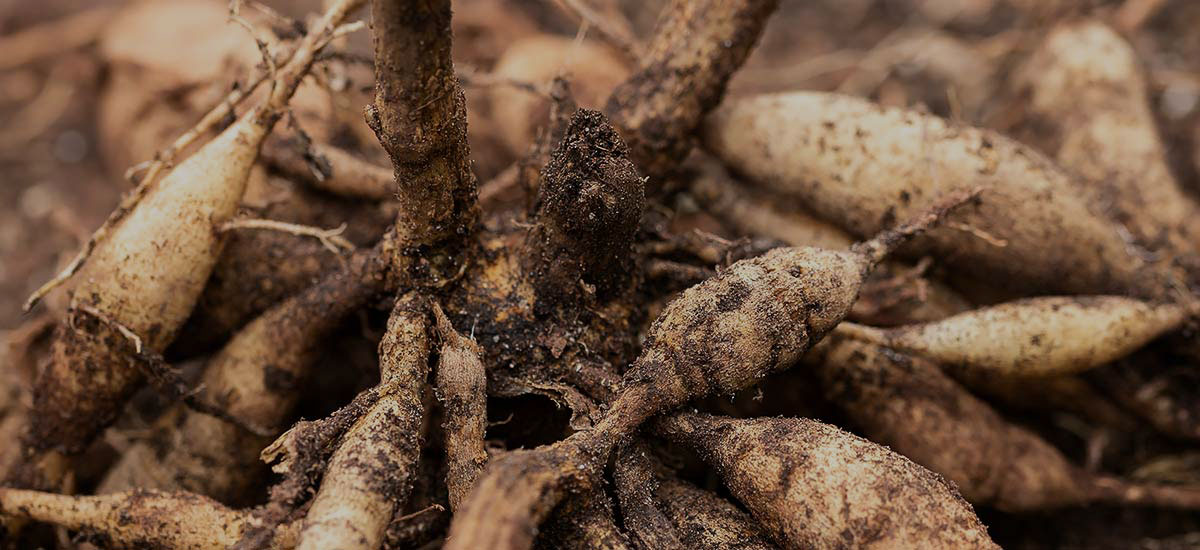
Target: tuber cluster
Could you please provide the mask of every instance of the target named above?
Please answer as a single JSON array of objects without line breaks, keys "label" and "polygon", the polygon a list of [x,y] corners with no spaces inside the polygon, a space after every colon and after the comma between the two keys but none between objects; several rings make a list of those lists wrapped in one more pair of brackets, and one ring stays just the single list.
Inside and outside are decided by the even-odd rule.
[{"label": "tuber cluster", "polygon": [[[21,184],[0,205],[0,253],[25,238],[32,253],[0,263],[0,304],[0,358],[0,546],[5,548],[311,550],[531,550],[1164,548],[1200,533],[1200,188],[1195,155],[1200,117],[1200,51],[1193,36],[1200,9],[1183,0],[1037,3],[1016,0],[803,2],[768,0],[400,0],[115,2],[96,7],[46,0],[46,7],[0,7],[4,27],[32,25],[0,42],[0,115],[0,145],[21,144],[21,160],[0,152],[0,168]],[[78,13],[40,23],[65,3]],[[19,319],[15,292],[32,292]]]}]

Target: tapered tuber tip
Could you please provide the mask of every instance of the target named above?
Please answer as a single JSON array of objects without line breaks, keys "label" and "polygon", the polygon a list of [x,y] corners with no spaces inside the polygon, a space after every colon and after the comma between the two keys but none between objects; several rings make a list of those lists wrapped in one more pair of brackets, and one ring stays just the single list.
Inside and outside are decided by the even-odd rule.
[{"label": "tapered tuber tip", "polygon": [[839,324],[834,328],[834,334],[853,339],[862,342],[885,346],[889,345],[885,330],[847,321]]},{"label": "tapered tuber tip", "polygon": [[946,217],[957,208],[978,197],[984,191],[982,186],[956,191],[946,194],[930,207],[905,222],[891,228],[883,230],[871,239],[853,245],[851,250],[866,257],[868,266],[874,266],[914,236],[930,229],[945,221]]},{"label": "tapered tuber tip", "polygon": [[448,340],[457,335],[451,323],[445,314],[440,304],[437,300],[432,300],[431,305],[437,331],[443,340]]}]

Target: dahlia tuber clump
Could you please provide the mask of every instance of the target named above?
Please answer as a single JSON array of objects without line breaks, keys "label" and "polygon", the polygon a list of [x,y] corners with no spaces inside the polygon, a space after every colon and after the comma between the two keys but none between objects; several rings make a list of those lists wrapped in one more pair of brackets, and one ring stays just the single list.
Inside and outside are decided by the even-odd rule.
[{"label": "dahlia tuber clump", "polygon": [[801,2],[769,0],[328,0],[312,15],[308,3],[236,0],[136,1],[93,7],[50,0],[1,8],[0,78],[0,169],[16,183],[0,191],[0,547],[80,549],[461,549],[1160,548],[1196,533],[1200,288],[1200,207],[1194,154],[1200,110],[1193,24],[1200,8],[1183,1],[1029,2],[1025,0]]}]

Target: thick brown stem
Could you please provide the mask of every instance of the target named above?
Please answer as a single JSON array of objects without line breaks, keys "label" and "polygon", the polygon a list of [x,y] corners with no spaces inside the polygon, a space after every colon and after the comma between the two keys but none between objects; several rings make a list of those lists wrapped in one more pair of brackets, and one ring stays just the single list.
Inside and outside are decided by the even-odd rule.
[{"label": "thick brown stem", "polygon": [[470,153],[467,141],[465,99],[454,71],[451,56],[451,0],[373,0],[372,5],[375,56],[376,94],[374,104],[367,109],[367,120],[392,161],[400,202],[400,211],[397,218],[399,242],[393,262],[393,269],[404,269],[422,279],[441,279],[458,273],[457,258],[444,246],[460,243],[473,228],[478,216],[476,183],[470,168]]},{"label": "thick brown stem", "polygon": [[768,18],[778,6],[778,0],[672,0],[664,8],[656,30],[637,71],[611,94],[605,109],[630,145],[632,157],[641,171],[656,182],[679,164],[692,146],[691,135],[703,116],[720,102],[729,79],[745,60],[757,41]]}]

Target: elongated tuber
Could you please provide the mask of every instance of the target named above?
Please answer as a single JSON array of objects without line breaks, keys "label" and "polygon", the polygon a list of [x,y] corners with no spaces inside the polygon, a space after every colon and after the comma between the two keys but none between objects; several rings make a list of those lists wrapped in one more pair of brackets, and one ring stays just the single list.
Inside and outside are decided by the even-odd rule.
[{"label": "elongated tuber", "polygon": [[[0,515],[51,523],[87,534],[109,546],[131,547],[168,550],[225,550],[234,544],[245,530],[257,525],[259,520],[247,512],[229,509],[208,498],[184,492],[177,493],[141,490],[100,496],[68,496],[34,491],[0,488]],[[294,547],[297,533],[294,524],[278,528],[264,550],[288,550]]]},{"label": "elongated tuber", "polygon": [[141,379],[132,363],[131,345],[117,329],[81,312],[81,307],[99,313],[138,336],[149,350],[161,352],[174,337],[193,307],[220,252],[222,240],[214,225],[233,217],[263,139],[286,109],[288,100],[339,23],[362,2],[358,0],[344,0],[334,5],[306,36],[291,59],[275,75],[273,88],[267,98],[155,183],[137,205],[100,241],[76,278],[71,311],[57,334],[51,361],[35,382],[33,415],[26,439],[28,467],[9,474],[9,480],[26,487],[59,488],[63,470],[42,466],[63,461],[45,459],[49,453],[78,454],[113,419]]},{"label": "elongated tuber", "polygon": [[1147,248],[1173,254],[1195,254],[1200,247],[1200,205],[1180,188],[1167,163],[1167,153],[1149,105],[1147,85],[1133,47],[1115,31],[1097,20],[1066,23],[1056,27],[1018,72],[1016,81],[1028,97],[1031,114],[1042,126],[1051,128],[1056,146],[1050,152],[1063,167],[1076,173],[1109,200],[1116,216]]},{"label": "elongated tuber", "polygon": [[966,312],[936,322],[882,329],[853,325],[847,326],[847,333],[881,345],[919,354],[944,364],[988,371],[1007,376],[1042,376],[1072,374],[1100,366],[1125,356],[1157,337],[1178,327],[1188,316],[1188,309],[1172,304],[1156,305],[1130,298],[1115,296],[1031,298]]},{"label": "elongated tuber", "polygon": [[[383,288],[383,267],[375,254],[363,251],[351,258],[345,268],[328,275],[321,282],[274,307],[246,326],[210,361],[202,381],[206,395],[244,425],[278,433],[292,408],[301,382],[306,378],[317,346],[338,323]],[[246,497],[245,492],[263,473],[258,454],[271,438],[246,432],[245,428],[177,405],[158,422],[152,441],[133,445],[109,472],[98,490],[105,493],[135,488],[182,489],[202,494],[224,502],[235,502]]]},{"label": "elongated tuber", "polygon": [[980,202],[962,212],[955,227],[942,227],[913,244],[912,253],[931,254],[964,273],[1016,290],[1096,294],[1116,293],[1167,299],[1171,286],[1187,280],[1184,274],[1171,266],[1148,263],[1123,236],[1123,229],[1106,214],[1094,193],[1029,148],[992,132],[958,125],[913,111],[881,107],[853,97],[815,92],[793,92],[744,98],[726,103],[707,119],[703,132],[706,146],[753,182],[800,199],[819,216],[860,235],[876,231],[924,207],[934,197],[951,190],[984,186]]},{"label": "elongated tuber", "polygon": [[422,398],[429,370],[429,312],[425,299],[409,294],[398,299],[388,323],[388,328],[380,345],[380,373],[379,398],[345,433],[331,459],[318,491],[306,516],[300,536],[299,550],[334,548],[371,550],[378,547],[397,505],[406,501],[421,446],[421,426],[424,409]]},{"label": "elongated tuber", "polygon": [[1028,430],[1009,423],[983,402],[974,397],[930,363],[871,344],[834,335],[812,354],[828,395],[835,399],[865,434],[954,481],[969,501],[1012,511],[1042,510],[1099,502],[1119,504],[1193,508],[1200,506],[1200,487],[1180,487],[1134,483],[1111,476],[1089,473],[1070,463],[1058,450]]},{"label": "elongated tuber", "polygon": [[779,544],[787,548],[969,548],[998,548],[989,538],[986,529],[951,483],[900,455],[828,425],[806,419],[773,418],[737,419],[683,412],[656,421],[657,434],[695,449],[718,470],[730,490],[758,518]]},{"label": "elongated tuber", "polygon": [[[714,159],[699,163],[698,173],[692,182],[691,193],[714,214],[740,231],[751,234],[773,237],[793,246],[811,246],[830,249],[842,249],[850,246],[855,239],[842,229],[815,217],[775,195],[764,195],[751,188],[736,183]],[[855,306],[876,321],[887,321],[888,325],[932,321],[968,310],[970,304],[965,298],[943,283],[927,278],[911,277],[905,286],[924,290],[919,300],[899,300],[895,303],[882,303],[870,310],[864,298]],[[888,262],[888,270],[894,272],[912,271],[911,267]],[[850,319],[858,320],[859,316],[852,312]]]}]

